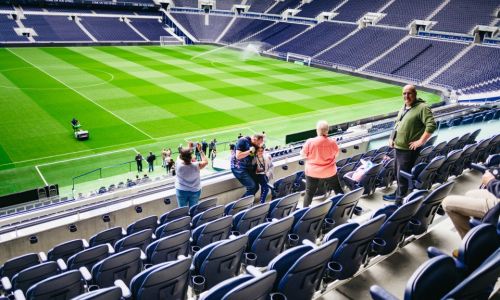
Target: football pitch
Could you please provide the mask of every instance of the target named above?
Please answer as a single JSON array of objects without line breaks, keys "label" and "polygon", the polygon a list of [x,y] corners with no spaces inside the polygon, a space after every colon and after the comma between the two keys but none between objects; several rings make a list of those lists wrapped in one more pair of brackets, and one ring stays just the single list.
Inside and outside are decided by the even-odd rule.
[{"label": "football pitch", "polygon": [[[217,138],[219,142],[234,141],[239,133],[246,134],[265,131],[271,145],[283,145],[286,134],[314,128],[315,121],[325,119],[334,124],[396,111],[402,106],[401,87],[343,74],[308,67],[228,49],[202,45],[162,47],[152,46],[21,48],[0,48],[0,195],[57,183],[62,187],[72,185],[72,178],[95,169],[132,161],[137,151],[146,156],[150,150],[159,155],[163,147],[175,149],[185,141]],[[90,134],[89,141],[76,141],[70,121],[75,116]],[[124,164],[120,167],[109,168],[104,177],[126,172],[133,166]],[[440,96],[422,92],[418,95],[430,103],[440,102]],[[98,175],[94,174],[82,180],[96,180]]]}]

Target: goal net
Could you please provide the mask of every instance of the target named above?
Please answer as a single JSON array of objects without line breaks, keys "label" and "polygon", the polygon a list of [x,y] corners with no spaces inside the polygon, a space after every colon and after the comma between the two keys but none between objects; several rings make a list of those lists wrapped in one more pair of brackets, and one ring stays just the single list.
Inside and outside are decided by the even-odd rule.
[{"label": "goal net", "polygon": [[160,36],[160,44],[161,46],[176,45],[181,45],[186,43],[180,41],[178,41],[180,40],[172,36]]},{"label": "goal net", "polygon": [[311,62],[311,57],[294,53],[288,52],[286,56],[286,61],[295,63],[297,64],[310,66]]}]

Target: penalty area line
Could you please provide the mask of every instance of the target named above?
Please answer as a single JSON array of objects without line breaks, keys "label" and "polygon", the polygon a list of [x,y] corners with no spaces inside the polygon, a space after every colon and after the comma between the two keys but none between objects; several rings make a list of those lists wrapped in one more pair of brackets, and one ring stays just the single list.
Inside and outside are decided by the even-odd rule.
[{"label": "penalty area line", "polygon": [[48,184],[46,180],[38,167],[40,166],[37,166],[39,165],[35,166],[35,168],[37,171],[39,175],[43,182],[44,182],[45,186],[48,186]]},{"label": "penalty area line", "polygon": [[37,167],[47,166],[62,163],[79,160],[97,157],[112,154],[129,151],[133,151],[136,155],[139,152],[134,148],[126,148],[128,149],[123,149],[114,151],[99,153],[92,155],[85,156],[81,157],[79,157],[63,160],[52,162],[37,165]]}]

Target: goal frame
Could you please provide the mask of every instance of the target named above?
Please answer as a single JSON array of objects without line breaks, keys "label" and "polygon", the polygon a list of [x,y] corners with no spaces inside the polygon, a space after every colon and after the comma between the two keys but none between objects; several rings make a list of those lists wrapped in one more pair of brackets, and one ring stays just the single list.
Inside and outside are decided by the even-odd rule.
[{"label": "goal frame", "polygon": [[310,56],[303,55],[290,52],[287,52],[286,57],[286,61],[289,62],[295,62],[299,61],[303,64],[309,66],[311,65],[311,60],[312,60]]}]

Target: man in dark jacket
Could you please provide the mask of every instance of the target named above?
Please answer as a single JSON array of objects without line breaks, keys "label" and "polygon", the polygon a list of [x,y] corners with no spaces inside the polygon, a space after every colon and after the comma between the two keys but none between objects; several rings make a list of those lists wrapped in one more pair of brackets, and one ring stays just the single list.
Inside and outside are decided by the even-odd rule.
[{"label": "man in dark jacket", "polygon": [[470,217],[481,218],[485,215],[487,211],[499,204],[500,192],[500,180],[496,179],[494,175],[488,171],[483,174],[481,188],[468,191],[463,196],[457,195],[449,195],[443,200],[442,205],[445,211],[451,219],[461,238],[463,238],[470,229],[469,220]]},{"label": "man in dark jacket", "polygon": [[137,153],[135,157],[135,159],[137,166],[137,172],[142,172],[142,166],[143,168],[142,162],[143,158],[141,154],[139,153]]},{"label": "man in dark jacket", "polygon": [[154,161],[156,160],[156,156],[151,152],[150,152],[146,160],[147,160],[148,164],[148,170],[149,172],[153,172],[154,170]]},{"label": "man in dark jacket", "polygon": [[391,201],[395,200],[397,205],[401,205],[403,199],[408,192],[408,183],[406,179],[401,176],[400,171],[410,172],[415,163],[421,148],[427,141],[435,130],[436,126],[432,112],[429,106],[427,106],[423,100],[417,97],[416,87],[413,85],[406,85],[403,89],[403,94],[404,104],[397,117],[394,129],[389,140],[389,145],[395,149],[396,176],[397,182],[397,192],[393,195],[388,195],[384,196],[384,200]]}]

